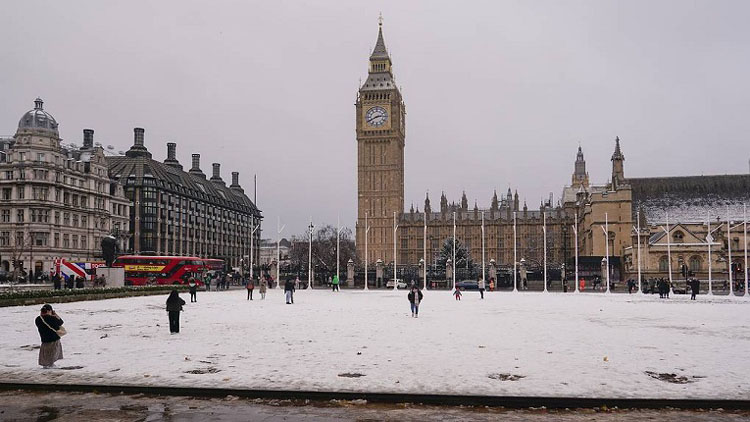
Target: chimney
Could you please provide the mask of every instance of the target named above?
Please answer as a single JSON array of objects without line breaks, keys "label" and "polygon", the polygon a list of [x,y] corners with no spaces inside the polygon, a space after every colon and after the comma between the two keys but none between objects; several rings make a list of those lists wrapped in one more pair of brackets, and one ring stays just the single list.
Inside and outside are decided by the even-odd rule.
[{"label": "chimney", "polygon": [[94,130],[92,129],[84,129],[83,132],[84,136],[83,141],[83,149],[93,149],[94,142],[93,140]]},{"label": "chimney", "polygon": [[212,165],[213,169],[213,173],[212,176],[210,180],[213,182],[223,183],[223,181],[220,174],[220,164],[218,163],[213,163]]},{"label": "chimney", "polygon": [[192,167],[189,171],[189,173],[205,178],[206,177],[200,168],[200,154],[192,154]]},{"label": "chimney", "polygon": [[232,191],[237,191],[241,193],[244,193],[244,191],[240,185],[239,182],[239,172],[234,171],[236,172],[232,172],[232,184],[230,185],[230,189],[234,190]]},{"label": "chimney", "polygon": [[129,157],[139,157],[143,156],[149,158],[153,157],[147,149],[144,144],[144,129],[135,127],[134,130],[134,143],[132,147],[127,151],[126,156]]},{"label": "chimney", "polygon": [[173,142],[169,142],[167,145],[167,157],[164,162],[166,165],[177,168],[182,170],[182,166],[176,158],[176,150],[177,144]]},{"label": "chimney", "polygon": [[139,147],[144,147],[144,129],[142,128],[134,128],[134,146]]}]

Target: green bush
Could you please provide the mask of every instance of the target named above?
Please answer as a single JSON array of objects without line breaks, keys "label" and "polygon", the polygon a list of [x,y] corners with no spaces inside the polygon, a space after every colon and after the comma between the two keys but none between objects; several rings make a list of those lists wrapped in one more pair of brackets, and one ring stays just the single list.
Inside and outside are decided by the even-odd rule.
[{"label": "green bush", "polygon": [[0,300],[24,299],[45,298],[100,294],[114,293],[154,291],[163,291],[168,292],[174,289],[181,291],[186,291],[189,286],[182,286],[162,285],[160,286],[140,286],[136,287],[130,286],[124,287],[102,288],[66,289],[58,290],[28,290],[0,293]]}]

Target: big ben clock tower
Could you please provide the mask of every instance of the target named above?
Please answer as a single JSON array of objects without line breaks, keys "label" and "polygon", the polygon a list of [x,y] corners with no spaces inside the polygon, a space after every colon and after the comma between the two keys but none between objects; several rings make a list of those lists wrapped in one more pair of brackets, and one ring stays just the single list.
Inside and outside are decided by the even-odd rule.
[{"label": "big ben clock tower", "polygon": [[[402,213],[404,208],[404,157],[405,135],[405,108],[401,94],[396,86],[392,71],[392,63],[384,43],[381,18],[376,45],[369,59],[368,79],[359,89],[356,104],[356,133],[358,148],[358,221],[356,235],[357,254],[362,260],[366,259],[371,264],[380,259],[387,264],[393,261],[393,226],[394,212],[398,215]],[[367,223],[370,227],[368,235],[367,256],[365,256],[365,228]]]}]

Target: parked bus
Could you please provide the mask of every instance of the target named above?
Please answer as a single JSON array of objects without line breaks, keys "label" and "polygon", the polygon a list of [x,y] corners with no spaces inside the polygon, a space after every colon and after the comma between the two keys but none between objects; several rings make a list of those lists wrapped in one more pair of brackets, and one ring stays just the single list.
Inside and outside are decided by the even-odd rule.
[{"label": "parked bus", "polygon": [[113,262],[113,267],[123,267],[125,271],[125,285],[140,285],[157,284],[161,285],[178,284],[187,284],[189,278],[193,277],[199,285],[203,284],[204,273],[209,270],[205,259],[194,257],[172,256],[136,256],[128,255],[119,257]]}]

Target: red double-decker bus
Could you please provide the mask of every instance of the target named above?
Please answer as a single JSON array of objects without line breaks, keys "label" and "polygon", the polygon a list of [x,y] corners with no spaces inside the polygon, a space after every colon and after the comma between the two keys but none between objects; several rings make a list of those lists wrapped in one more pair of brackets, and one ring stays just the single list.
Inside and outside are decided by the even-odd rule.
[{"label": "red double-decker bus", "polygon": [[125,285],[143,285],[156,284],[160,285],[171,284],[187,284],[189,278],[193,277],[199,285],[202,285],[205,272],[211,269],[205,259],[194,257],[172,256],[145,256],[128,255],[118,257],[113,264],[113,267],[123,267],[125,271]]}]

